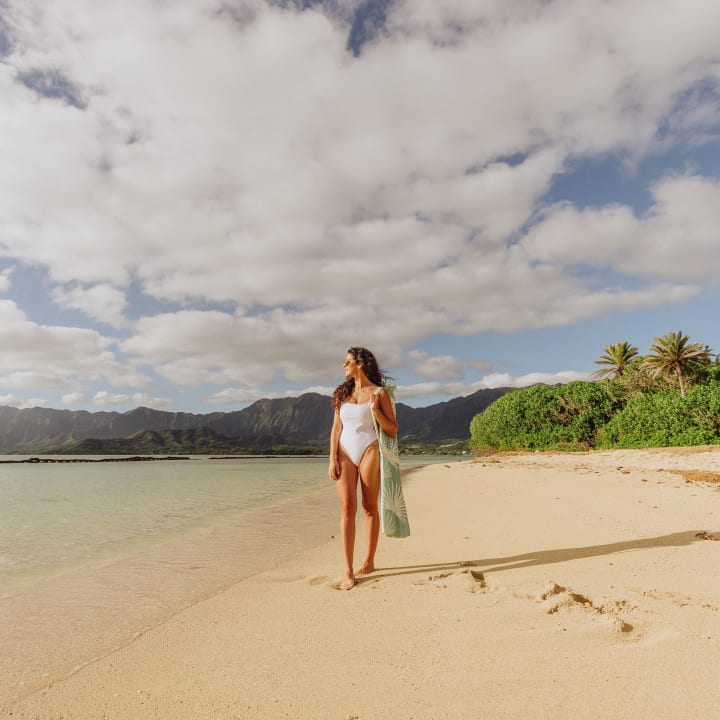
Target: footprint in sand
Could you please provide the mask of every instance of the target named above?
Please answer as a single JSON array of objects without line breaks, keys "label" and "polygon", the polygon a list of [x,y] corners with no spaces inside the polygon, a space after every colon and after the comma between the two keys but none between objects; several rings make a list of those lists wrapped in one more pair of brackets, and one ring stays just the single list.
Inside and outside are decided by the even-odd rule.
[{"label": "footprint in sand", "polygon": [[580,610],[590,615],[603,619],[614,632],[627,633],[633,631],[633,626],[619,617],[618,612],[629,612],[634,609],[625,601],[617,601],[613,600],[603,603],[596,603],[583,594],[575,592],[550,580],[535,596],[535,601],[541,604],[547,614],[555,614],[567,611]]},{"label": "footprint in sand", "polygon": [[642,597],[657,600],[669,602],[673,605],[680,608],[700,608],[714,612],[720,612],[720,606],[709,598],[699,597],[672,592],[663,592],[655,590],[645,590],[637,590]]},{"label": "footprint in sand", "polygon": [[320,576],[314,576],[308,579],[308,585],[315,586],[327,583],[331,579],[327,576],[318,575]]},{"label": "footprint in sand", "polygon": [[415,581],[413,584],[418,585],[426,585],[430,583],[434,583],[436,588],[441,589],[445,589],[451,586],[460,586],[470,592],[481,592],[488,589],[488,584],[484,573],[480,571],[469,569],[463,569],[454,571],[432,575],[420,580]]},{"label": "footprint in sand", "polygon": [[474,570],[469,570],[464,572],[466,572],[472,580],[468,588],[469,591],[474,593],[484,591],[488,589],[488,583],[485,575],[483,572]]},{"label": "footprint in sand", "polygon": [[720,533],[709,533],[706,531],[697,532],[694,537],[698,539],[703,540],[720,541]]},{"label": "footprint in sand", "polygon": [[453,576],[454,572],[450,570],[450,572],[441,573],[430,575],[428,577],[414,581],[413,582],[414,585],[423,586],[432,583],[434,583],[436,587],[440,589],[447,588],[447,579]]}]

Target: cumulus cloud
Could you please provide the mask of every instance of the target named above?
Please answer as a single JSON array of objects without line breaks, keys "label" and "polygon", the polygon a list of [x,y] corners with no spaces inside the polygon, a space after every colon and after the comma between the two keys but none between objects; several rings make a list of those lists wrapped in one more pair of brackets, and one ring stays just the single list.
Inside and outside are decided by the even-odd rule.
[{"label": "cumulus cloud", "polygon": [[431,356],[427,353],[420,351],[411,351],[408,356],[415,374],[419,375],[430,380],[449,380],[460,381],[464,376],[464,371],[459,361],[452,356],[447,355],[441,356]]},{"label": "cumulus cloud", "polygon": [[19,388],[68,388],[90,380],[103,380],[114,385],[142,386],[148,382],[145,376],[120,362],[111,348],[112,341],[93,330],[83,328],[46,326],[32,322],[11,300],[0,300],[0,347],[4,348],[0,356],[0,386]]},{"label": "cumulus cloud", "polygon": [[12,273],[12,269],[5,269],[0,272],[0,293],[4,293],[8,291],[11,286],[11,282],[10,277]]},{"label": "cumulus cloud", "polygon": [[[717,12],[704,3],[652,9],[683,25],[694,43],[678,43],[676,28],[659,22],[639,28],[642,12],[618,12],[618,3],[549,3],[539,14],[532,3],[514,3],[511,12],[494,3],[456,3],[441,12],[411,3],[396,3],[389,23],[390,39],[370,45],[356,61],[347,56],[346,30],[319,11],[293,12],[254,2],[254,21],[242,27],[211,11],[214,3],[154,5],[131,0],[116,15],[87,1],[75,3],[72,14],[44,3],[35,7],[40,26],[20,27],[24,42],[10,60],[19,71],[39,67],[59,68],[89,96],[86,110],[50,97],[38,103],[33,90],[6,77],[5,93],[11,98],[4,151],[19,153],[32,142],[40,149],[61,136],[54,153],[39,154],[25,173],[0,176],[7,211],[2,244],[13,257],[44,264],[60,282],[123,283],[136,272],[147,291],[167,299],[201,298],[263,304],[304,303],[314,291],[333,299],[345,290],[340,268],[349,264],[367,289],[382,287],[386,277],[370,262],[357,262],[376,245],[411,263],[407,270],[428,283],[439,264],[473,261],[463,244],[466,231],[481,229],[486,242],[498,242],[526,222],[569,150],[601,151],[650,139],[679,89],[702,77],[702,59],[714,54]],[[423,28],[444,26],[445,22],[465,27],[465,42],[447,46],[431,42]],[[524,152],[525,161],[511,166],[498,156]],[[647,57],[636,48],[639,35],[647,48],[668,47]],[[336,243],[336,259],[328,258],[328,243]],[[633,90],[631,108],[622,91]],[[423,92],[411,92],[420,76]],[[134,82],[141,67],[144,83]]]},{"label": "cumulus cloud", "polygon": [[123,327],[128,324],[123,315],[127,302],[124,292],[108,284],[99,284],[91,287],[75,287],[68,289],[57,287],[52,292],[51,297],[59,306],[71,309],[79,310],[92,318],[116,327]]},{"label": "cumulus cloud", "polygon": [[[454,382],[430,381],[406,385],[401,384],[397,386],[396,399],[400,401],[420,400],[429,397],[444,396],[451,397],[468,395],[482,389],[490,389],[508,387],[524,387],[536,384],[562,384],[578,380],[591,380],[591,373],[571,371],[561,371],[554,373],[530,373],[516,376],[505,373],[490,373],[473,382]],[[314,386],[300,389],[269,393],[263,392],[261,388],[250,389],[228,388],[213,394],[206,400],[213,404],[244,405],[265,398],[274,398],[297,397],[306,393],[317,393],[330,397],[335,388],[328,386]]]},{"label": "cumulus cloud", "polygon": [[63,405],[75,408],[84,407],[89,405],[100,408],[127,406],[135,407],[140,406],[158,409],[166,409],[173,403],[167,398],[151,397],[144,393],[114,393],[106,391],[98,391],[92,397],[83,392],[75,392],[64,394],[61,399]]},{"label": "cumulus cloud", "polygon": [[717,228],[720,223],[720,182],[714,179],[688,175],[665,177],[652,186],[651,193],[654,203],[647,213],[639,218],[629,207],[617,205],[596,209],[579,209],[567,204],[551,208],[543,219],[528,232],[521,243],[530,260],[564,267],[581,266],[612,269],[622,275],[695,281],[715,279],[715,268],[706,260],[714,251],[717,241]]},{"label": "cumulus cloud", "polygon": [[277,372],[291,382],[314,383],[335,376],[342,380],[341,364],[347,347],[360,344],[371,347],[383,365],[398,365],[401,357],[395,348],[392,323],[382,321],[391,314],[387,309],[377,318],[377,331],[369,332],[348,306],[334,306],[305,311],[279,309],[257,314],[231,314],[218,311],[182,311],[143,318],[137,322],[133,336],[120,344],[121,350],[137,364],[152,365],[162,376],[176,384],[189,386],[205,383],[240,385],[251,391],[270,382]]},{"label": "cumulus cloud", "polygon": [[[129,0],[114,8],[87,0],[66,4],[7,0],[3,18],[13,37],[0,68],[0,257],[48,271],[51,301],[125,333],[115,344],[95,330],[40,326],[25,318],[0,336],[21,343],[0,361],[0,373],[38,372],[42,385],[77,392],[82,378],[143,388],[145,367],[180,386],[211,384],[232,388],[233,400],[267,393],[276,379],[311,385],[328,381],[347,345],[366,344],[390,367],[421,338],[438,332],[470,334],[485,330],[518,330],[577,322],[605,313],[683,302],[712,280],[706,257],[720,205],[716,180],[691,176],[662,178],[652,188],[653,208],[642,217],[621,204],[587,211],[567,204],[543,209],[544,197],[571,160],[611,153],[635,157],[680,137],[713,131],[714,90],[720,87],[717,45],[720,7],[705,0],[607,1],[395,0],[356,56],[347,42],[359,0],[328,0],[322,3],[204,0],[157,3]],[[461,368],[449,358],[415,358],[419,374],[429,380],[462,381]],[[613,284],[597,279],[604,267],[615,271]],[[0,274],[0,293],[10,290],[9,275]],[[164,302],[182,306],[179,312],[159,312]]]},{"label": "cumulus cloud", "polygon": [[587,380],[591,377],[589,373],[585,373],[573,371],[561,371],[554,373],[529,373],[518,376],[500,373],[495,373],[484,377],[472,385],[475,389],[506,387],[523,387],[538,384],[562,384],[579,380]]},{"label": "cumulus cloud", "polygon": [[452,383],[428,382],[398,386],[396,395],[399,400],[410,400],[430,396],[442,395],[451,396],[465,396],[482,389],[507,388],[525,387],[537,384],[562,384],[577,380],[587,380],[591,379],[591,374],[573,371],[562,371],[554,373],[530,373],[518,376],[502,373],[492,373],[472,383]]},{"label": "cumulus cloud", "polygon": [[117,394],[104,391],[99,391],[90,399],[93,405],[99,407],[104,407],[124,405],[141,406],[157,409],[167,408],[171,403],[171,400],[166,398],[154,398],[142,393],[124,394]]},{"label": "cumulus cloud", "polygon": [[61,403],[68,406],[75,407],[81,407],[87,404],[88,400],[87,396],[81,392],[73,392],[62,395],[61,399]]},{"label": "cumulus cloud", "polygon": [[0,406],[5,406],[14,407],[20,409],[24,409],[38,407],[43,407],[47,405],[47,400],[39,398],[20,399],[13,395],[0,395]]},{"label": "cumulus cloud", "polygon": [[334,387],[324,386],[315,386],[297,390],[288,390],[280,392],[271,392],[269,393],[261,388],[250,389],[238,388],[228,388],[213,394],[207,398],[207,402],[212,404],[243,405],[254,402],[261,399],[273,399],[299,397],[304,394],[311,393],[316,393],[327,396],[331,396],[335,389]]}]

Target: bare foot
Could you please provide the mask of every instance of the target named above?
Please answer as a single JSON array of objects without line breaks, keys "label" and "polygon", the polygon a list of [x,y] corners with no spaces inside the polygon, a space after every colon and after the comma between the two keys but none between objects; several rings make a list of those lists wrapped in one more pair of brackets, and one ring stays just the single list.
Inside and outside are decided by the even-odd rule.
[{"label": "bare foot", "polygon": [[345,574],[344,578],[340,582],[337,587],[341,590],[348,590],[352,589],[355,585],[355,577],[351,574]]},{"label": "bare foot", "polygon": [[370,562],[365,562],[357,572],[358,575],[365,575],[370,574],[376,570],[374,563]]}]

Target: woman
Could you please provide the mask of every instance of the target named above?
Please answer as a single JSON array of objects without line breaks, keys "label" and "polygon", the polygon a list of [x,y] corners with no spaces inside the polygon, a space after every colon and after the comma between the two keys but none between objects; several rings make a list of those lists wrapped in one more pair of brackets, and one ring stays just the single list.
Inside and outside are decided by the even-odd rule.
[{"label": "woman", "polygon": [[373,354],[365,348],[351,346],[344,361],[345,382],[338,386],[333,395],[334,418],[330,439],[329,477],[335,482],[341,508],[341,533],[345,567],[340,589],[350,590],[356,583],[353,565],[357,503],[357,484],[360,479],[363,510],[366,518],[367,555],[357,575],[374,572],[374,558],[380,530],[380,519],[378,503],[380,486],[380,454],[373,419],[392,438],[397,435],[397,424],[390,396],[383,386],[385,379]]}]

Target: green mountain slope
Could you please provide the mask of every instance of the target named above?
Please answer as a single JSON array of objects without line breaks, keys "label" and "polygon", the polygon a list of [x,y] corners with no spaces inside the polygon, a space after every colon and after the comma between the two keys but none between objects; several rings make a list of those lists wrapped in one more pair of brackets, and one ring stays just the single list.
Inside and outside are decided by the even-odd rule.
[{"label": "green mountain slope", "polygon": [[[165,412],[141,407],[125,413],[73,411],[43,408],[21,409],[0,406],[0,454],[53,452],[81,453],[208,453],[237,452],[238,448],[255,449],[285,446],[296,447],[323,447],[327,445],[333,414],[329,397],[308,392],[300,397],[260,400],[241,410],[227,413],[194,414]],[[397,411],[401,439],[422,442],[469,439],[470,420],[508,390],[502,389],[476,391],[471,395],[422,408],[413,408],[398,402]],[[134,437],[143,431],[158,433]]]}]

